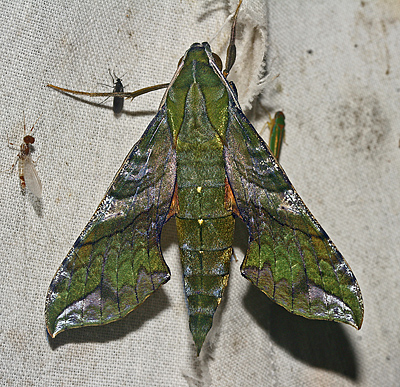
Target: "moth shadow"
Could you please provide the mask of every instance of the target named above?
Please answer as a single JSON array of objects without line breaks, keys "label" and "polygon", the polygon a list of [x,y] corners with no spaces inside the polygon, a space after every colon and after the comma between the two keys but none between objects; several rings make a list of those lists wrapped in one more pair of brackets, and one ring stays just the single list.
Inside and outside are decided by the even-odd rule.
[{"label": "moth shadow", "polygon": [[167,251],[167,249],[174,245],[178,245],[177,232],[175,217],[172,218],[168,220],[168,221],[164,226],[162,231],[160,243],[161,243],[161,248],[162,252]]},{"label": "moth shadow", "polygon": [[126,316],[120,320],[105,325],[99,326],[84,327],[77,329],[73,329],[65,331],[60,334],[53,339],[48,335],[49,344],[52,350],[56,350],[57,348],[69,343],[86,343],[90,342],[97,343],[104,343],[120,339],[128,334],[137,330],[146,322],[154,318],[159,313],[171,305],[164,290],[160,288],[141,305]]},{"label": "moth shadow", "polygon": [[359,369],[354,349],[343,327],[338,323],[325,321],[311,320],[289,313],[282,307],[275,304],[265,295],[255,287],[250,284],[248,290],[244,298],[244,305],[257,322],[270,336],[272,340],[302,362],[311,366],[333,371],[355,381],[359,380]]},{"label": "moth shadow", "polygon": [[[200,23],[205,20],[214,16],[215,12],[222,10],[224,10],[228,15],[229,13],[229,8],[227,4],[221,4],[220,6],[216,6],[215,1],[207,1],[206,5],[205,5],[203,13],[196,19]],[[214,9],[209,7],[214,6]]]}]

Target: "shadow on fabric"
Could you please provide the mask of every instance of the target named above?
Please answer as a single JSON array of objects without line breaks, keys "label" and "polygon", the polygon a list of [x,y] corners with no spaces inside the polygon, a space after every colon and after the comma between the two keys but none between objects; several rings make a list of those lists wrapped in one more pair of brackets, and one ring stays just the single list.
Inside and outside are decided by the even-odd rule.
[{"label": "shadow on fabric", "polygon": [[275,304],[264,294],[253,285],[249,285],[248,291],[244,297],[244,306],[262,328],[268,333],[273,341],[287,351],[294,357],[302,362],[311,366],[333,371],[355,381],[358,379],[358,369],[355,352],[347,336],[342,324],[333,322],[326,321],[310,320],[290,313],[282,307]]},{"label": "shadow on fabric", "polygon": [[142,304],[136,309],[120,320],[101,326],[94,326],[70,329],[62,332],[53,339],[48,335],[49,344],[52,350],[56,350],[57,348],[70,343],[84,343],[88,342],[103,343],[120,339],[128,334],[137,330],[146,322],[153,319],[158,314],[169,307],[170,303],[164,290],[160,288],[153,294]]}]

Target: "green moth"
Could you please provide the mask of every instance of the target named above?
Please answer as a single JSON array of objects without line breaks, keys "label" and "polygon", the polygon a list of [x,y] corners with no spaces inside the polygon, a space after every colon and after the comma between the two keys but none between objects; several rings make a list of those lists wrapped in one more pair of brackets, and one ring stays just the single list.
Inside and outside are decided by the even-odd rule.
[{"label": "green moth", "polygon": [[78,238],[52,280],[46,300],[46,323],[49,334],[53,337],[66,329],[110,323],[122,318],[134,309],[170,278],[170,272],[163,258],[160,246],[160,237],[163,226],[170,218],[175,217],[189,314],[189,326],[199,354],[228,281],[234,230],[235,218],[239,218],[247,225],[249,236],[247,253],[241,267],[241,274],[274,301],[289,311],[307,318],[340,321],[360,328],[363,320],[363,305],[360,289],[350,268],[331,240],[304,204],[276,159],[240,109],[234,85],[226,79],[235,59],[234,35],[239,5],[233,20],[231,43],[228,49],[226,69],[222,71],[221,60],[212,52],[208,43],[194,43],[182,58],[162,100],[160,109],[140,139],[130,151],[92,218]]}]

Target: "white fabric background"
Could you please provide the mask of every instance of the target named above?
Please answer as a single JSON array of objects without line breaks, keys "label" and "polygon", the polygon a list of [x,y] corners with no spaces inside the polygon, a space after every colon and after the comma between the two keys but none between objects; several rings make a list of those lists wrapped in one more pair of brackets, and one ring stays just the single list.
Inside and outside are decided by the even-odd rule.
[{"label": "white fabric background", "polygon": [[[48,82],[80,90],[106,90],[99,83],[110,84],[108,68],[121,75],[129,90],[170,81],[179,59],[193,42],[211,41],[236,5],[220,1],[90,1],[10,1],[0,3],[0,75],[1,79],[0,188],[0,385],[118,386],[123,385],[158,386],[395,386],[400,378],[399,278],[400,174],[400,6],[398,1],[278,1],[246,1],[239,17],[238,61],[231,76],[239,85],[239,99],[257,129],[261,130],[269,113],[283,108],[286,116],[287,134],[281,157],[282,164],[300,194],[350,264],[361,286],[365,304],[365,321],[360,332],[342,324],[306,320],[283,311],[240,276],[239,269],[246,246],[244,226],[239,226],[235,244],[238,261],[233,260],[231,281],[201,358],[197,359],[188,326],[174,222],[167,224],[163,233],[163,250],[173,278],[127,318],[103,327],[78,329],[60,334],[55,340],[47,340],[44,321],[44,303],[47,289],[56,270],[99,203],[124,158],[157,111],[163,90],[126,103],[124,113],[117,119],[111,111],[111,100],[99,107],[93,99],[86,102],[66,96],[44,87]],[[43,113],[36,131],[37,168],[43,183],[43,199],[39,202],[30,195],[21,195],[17,173],[7,173],[17,153],[7,147],[7,139],[21,143],[23,110],[29,126]],[[262,96],[254,99],[259,66],[265,52],[267,79],[262,85]],[[224,59],[228,24],[211,44]]]}]

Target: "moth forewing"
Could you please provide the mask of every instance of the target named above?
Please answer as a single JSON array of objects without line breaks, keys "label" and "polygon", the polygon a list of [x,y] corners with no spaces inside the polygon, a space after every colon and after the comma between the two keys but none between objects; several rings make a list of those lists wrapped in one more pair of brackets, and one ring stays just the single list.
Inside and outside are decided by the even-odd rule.
[{"label": "moth forewing", "polygon": [[363,320],[363,303],[360,289],[354,275],[349,266],[328,236],[310,212],[290,182],[286,174],[271,153],[267,146],[244,115],[237,110],[227,131],[224,155],[228,179],[241,217],[246,224],[249,232],[249,246],[241,268],[242,274],[274,301],[289,311],[307,318],[340,321],[360,328]]},{"label": "moth forewing", "polygon": [[160,109],[141,138],[132,148],[113,180],[105,196],[91,219],[60,266],[50,285],[46,301],[46,324],[49,334],[53,337],[64,330],[83,326],[107,324],[123,317],[139,305],[162,284],[169,280],[170,274],[161,252],[160,243],[160,236],[162,228],[167,219],[175,188],[176,158],[171,132],[166,120],[165,109]]}]

